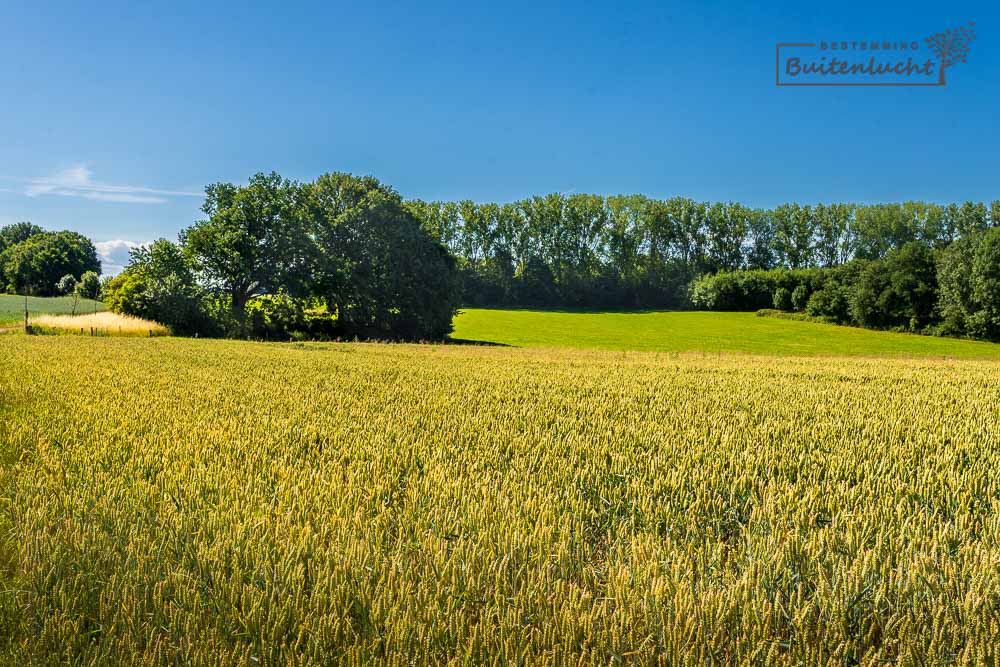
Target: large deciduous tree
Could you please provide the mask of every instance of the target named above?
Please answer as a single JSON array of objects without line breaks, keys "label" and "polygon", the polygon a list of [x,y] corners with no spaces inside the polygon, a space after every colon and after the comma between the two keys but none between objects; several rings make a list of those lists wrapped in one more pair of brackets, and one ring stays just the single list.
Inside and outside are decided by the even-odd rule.
[{"label": "large deciduous tree", "polygon": [[40,296],[50,296],[58,293],[57,282],[67,274],[77,278],[89,271],[100,272],[101,266],[95,246],[89,239],[74,231],[33,233],[24,240],[9,247],[0,254],[0,267],[8,283],[19,291],[29,291]]},{"label": "large deciduous tree", "polygon": [[201,210],[209,217],[181,233],[182,243],[194,258],[203,278],[209,286],[227,295],[233,316],[239,321],[244,320],[246,304],[252,296],[275,293],[282,287],[291,294],[306,293],[313,249],[302,207],[302,186],[272,173],[254,175],[244,187],[222,182],[206,187],[206,200]]},{"label": "large deciduous tree", "polygon": [[42,228],[30,222],[18,222],[0,228],[0,253],[11,247],[27,240],[32,236],[44,233]]},{"label": "large deciduous tree", "polygon": [[314,293],[336,309],[339,329],[346,334],[393,338],[439,338],[451,331],[451,322],[460,301],[461,289],[455,262],[443,246],[427,234],[396,192],[370,176],[361,178],[340,172],[322,176],[307,188],[307,213],[316,247],[312,287]]}]

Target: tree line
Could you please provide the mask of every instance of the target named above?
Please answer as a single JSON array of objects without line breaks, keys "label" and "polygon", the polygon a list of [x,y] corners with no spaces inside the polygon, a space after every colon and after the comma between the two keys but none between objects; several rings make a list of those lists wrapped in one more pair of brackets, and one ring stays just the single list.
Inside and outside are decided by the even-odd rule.
[{"label": "tree line", "polygon": [[797,269],[840,266],[854,259],[876,260],[913,241],[938,250],[964,237],[1000,224],[1000,202],[939,205],[920,202],[867,205],[843,204],[815,205],[784,204],[773,209],[752,208],[738,203],[700,202],[684,198],[660,200],[638,195],[616,196],[549,194],[506,204],[409,200],[405,206],[420,220],[423,227],[457,257],[464,284],[463,300],[466,305],[646,308],[690,306],[688,286],[701,275],[741,270]]},{"label": "tree line", "polygon": [[690,294],[692,306],[698,309],[748,311],[762,309],[775,309],[829,322],[874,328],[939,335],[963,336],[1000,341],[1000,226],[971,232],[943,247],[936,248],[925,242],[910,241],[877,259],[856,258],[835,266],[819,268],[729,271],[703,275],[692,284]]},{"label": "tree line", "polygon": [[307,183],[294,182],[273,173],[254,175],[245,186],[222,182],[208,186],[202,210],[207,217],[182,231],[176,243],[165,239],[135,250],[123,272],[105,285],[105,299],[113,311],[160,321],[179,334],[243,336],[268,339],[347,337],[390,339],[436,339],[447,334],[461,298],[461,284],[454,257],[422,228],[395,190],[373,178],[332,172]]},{"label": "tree line", "polygon": [[[183,230],[176,241],[161,240],[133,251],[126,270],[103,284],[102,297],[114,311],[161,321],[180,334],[244,336],[271,339],[341,337],[432,339],[446,335],[459,305],[478,306],[755,309],[774,307],[842,323],[982,337],[1000,337],[1000,316],[994,317],[1000,268],[993,261],[1000,219],[1000,202],[938,205],[932,203],[783,205],[770,209],[678,198],[552,194],[506,203],[408,201],[377,179],[334,172],[302,184],[274,173],[254,175],[246,184],[219,183],[207,186],[202,220]],[[0,230],[0,269],[9,290],[51,295],[80,282],[84,273],[101,270],[92,242],[72,232],[46,232],[26,222]]]}]

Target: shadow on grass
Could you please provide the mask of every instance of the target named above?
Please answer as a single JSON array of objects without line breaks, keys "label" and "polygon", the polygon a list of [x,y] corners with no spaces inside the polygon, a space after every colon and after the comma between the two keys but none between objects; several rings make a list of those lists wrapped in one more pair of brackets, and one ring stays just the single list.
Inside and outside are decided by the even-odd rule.
[{"label": "shadow on grass", "polygon": [[558,307],[526,306],[466,306],[459,309],[459,314],[467,310],[482,310],[515,311],[572,314],[650,314],[672,312],[695,312],[673,308],[629,308],[625,307],[619,308],[603,307]]},{"label": "shadow on grass", "polygon": [[443,342],[447,344],[470,346],[501,347],[512,347],[511,345],[503,343],[488,341],[480,341],[447,337]]}]

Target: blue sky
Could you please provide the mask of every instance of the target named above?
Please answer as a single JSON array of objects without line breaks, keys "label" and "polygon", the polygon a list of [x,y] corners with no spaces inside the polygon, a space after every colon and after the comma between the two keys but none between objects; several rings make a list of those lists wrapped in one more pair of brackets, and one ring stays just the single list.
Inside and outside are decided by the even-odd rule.
[{"label": "blue sky", "polygon": [[[27,219],[52,229],[75,229],[102,243],[110,265],[121,259],[126,244],[170,237],[199,218],[200,192],[211,181],[243,181],[254,172],[273,170],[304,181],[329,170],[373,174],[409,197],[506,201],[549,192],[641,193],[772,206],[784,202],[1000,199],[1000,11],[994,3],[830,3],[658,2],[625,3],[415,3],[182,3],[6,3],[0,10],[0,158],[0,225]],[[775,42],[847,39],[916,39],[975,20],[978,33],[967,62],[951,69],[944,88],[777,88],[774,84]]]}]

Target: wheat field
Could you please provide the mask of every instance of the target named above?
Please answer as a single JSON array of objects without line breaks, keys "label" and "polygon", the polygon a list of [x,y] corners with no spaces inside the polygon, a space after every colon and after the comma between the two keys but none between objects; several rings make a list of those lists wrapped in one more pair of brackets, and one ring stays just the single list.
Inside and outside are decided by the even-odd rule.
[{"label": "wheat field", "polygon": [[0,453],[2,457],[0,655],[12,663],[253,665],[390,664],[995,664],[1000,625],[1000,362],[794,358],[358,344],[273,345],[194,340],[0,336]]}]

